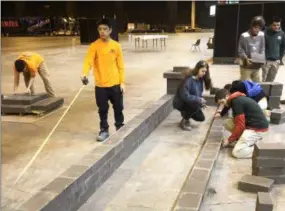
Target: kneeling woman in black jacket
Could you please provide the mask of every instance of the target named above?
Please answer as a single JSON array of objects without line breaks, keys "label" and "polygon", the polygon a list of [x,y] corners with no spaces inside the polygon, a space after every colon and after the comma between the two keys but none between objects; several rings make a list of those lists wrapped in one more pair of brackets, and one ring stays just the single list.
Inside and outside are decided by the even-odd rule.
[{"label": "kneeling woman in black jacket", "polygon": [[185,74],[185,78],[179,87],[174,98],[173,103],[173,107],[181,112],[182,119],[180,125],[183,130],[191,131],[190,120],[191,118],[197,121],[201,122],[205,120],[205,117],[203,113],[202,108],[206,106],[206,101],[202,96],[203,90],[204,83],[207,91],[212,87],[212,82],[210,76],[208,63],[205,61],[199,61],[196,65],[194,69],[189,71]]}]

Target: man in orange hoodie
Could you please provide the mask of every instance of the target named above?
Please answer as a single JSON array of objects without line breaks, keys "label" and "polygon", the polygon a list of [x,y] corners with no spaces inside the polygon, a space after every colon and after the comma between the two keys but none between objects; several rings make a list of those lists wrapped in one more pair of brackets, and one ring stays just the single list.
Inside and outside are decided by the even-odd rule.
[{"label": "man in orange hoodie", "polygon": [[100,131],[96,141],[103,141],[109,137],[109,127],[107,119],[108,115],[109,106],[108,102],[110,101],[113,105],[114,112],[115,118],[115,124],[117,131],[124,125],[123,104],[123,95],[125,91],[125,82],[124,65],[122,51],[120,44],[109,37],[112,31],[111,22],[107,19],[101,19],[98,23],[98,30],[100,38],[91,44],[89,48],[86,56],[84,61],[82,77],[81,78],[83,84],[86,85],[89,83],[88,78],[89,73],[91,68],[93,67],[95,82],[95,87],[96,103],[99,109],[100,123]]},{"label": "man in orange hoodie", "polygon": [[240,92],[236,92],[232,94],[226,89],[220,89],[216,94],[215,99],[218,104],[227,106],[232,108],[233,114],[234,119],[227,119],[224,124],[225,128],[232,133],[229,138],[223,141],[223,147],[233,146],[234,148],[232,152],[233,156],[237,158],[251,158],[253,153],[254,148],[254,144],[261,140],[266,132],[268,131],[269,124],[262,110],[256,101],[248,97],[244,94]]},{"label": "man in orange hoodie", "polygon": [[35,94],[34,83],[35,78],[37,74],[38,73],[42,79],[45,87],[46,92],[47,92],[50,97],[54,97],[55,95],[54,91],[52,87],[49,79],[49,75],[47,67],[44,61],[43,57],[36,53],[32,52],[23,52],[14,63],[14,93],[16,93],[19,85],[20,75],[20,73],[23,73],[25,83],[27,90],[27,92],[33,95]]}]

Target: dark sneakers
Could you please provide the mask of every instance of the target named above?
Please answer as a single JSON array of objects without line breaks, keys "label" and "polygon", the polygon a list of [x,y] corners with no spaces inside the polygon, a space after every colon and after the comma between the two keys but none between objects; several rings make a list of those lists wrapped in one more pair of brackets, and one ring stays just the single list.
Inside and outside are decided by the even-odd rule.
[{"label": "dark sneakers", "polygon": [[117,131],[125,125],[123,124],[119,126],[116,126],[116,131]]},{"label": "dark sneakers", "polygon": [[101,130],[99,133],[98,137],[97,138],[98,143],[99,142],[103,142],[105,140],[109,137],[109,132],[106,130]]},{"label": "dark sneakers", "polygon": [[[107,130],[101,130],[99,133],[98,137],[97,135],[97,140],[98,142],[102,142],[106,140],[108,137],[109,139],[110,134],[109,136],[109,131]],[[116,126],[116,131],[117,131],[125,125],[123,124],[120,126]]]}]

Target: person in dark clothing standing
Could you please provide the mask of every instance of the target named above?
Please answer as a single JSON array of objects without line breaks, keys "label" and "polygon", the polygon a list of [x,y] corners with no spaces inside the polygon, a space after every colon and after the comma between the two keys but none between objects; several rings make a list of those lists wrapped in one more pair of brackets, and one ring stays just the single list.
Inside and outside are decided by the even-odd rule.
[{"label": "person in dark clothing standing", "polygon": [[109,127],[107,119],[108,115],[109,106],[108,102],[110,101],[113,105],[114,112],[115,118],[115,126],[117,131],[124,125],[123,104],[123,95],[125,91],[125,84],[124,86],[125,78],[123,56],[121,47],[119,43],[111,39],[110,35],[112,31],[110,20],[106,19],[101,19],[98,23],[98,30],[100,38],[91,44],[86,55],[83,66],[83,71],[81,79],[83,84],[86,85],[88,84],[88,77],[91,67],[93,67],[94,73],[95,82],[96,86],[95,87],[96,103],[99,109],[100,123],[100,131],[96,141],[103,141],[109,137]]},{"label": "person in dark clothing standing", "polygon": [[265,48],[266,62],[262,69],[262,81],[265,82],[272,82],[274,81],[278,71],[279,67],[279,66],[282,62],[282,59],[284,55],[285,49],[285,35],[283,31],[281,29],[281,19],[278,17],[273,17],[271,24],[271,26],[266,29],[265,32],[265,40],[266,46]]},{"label": "person in dark clothing standing", "polygon": [[234,157],[239,158],[251,158],[253,154],[254,144],[263,139],[264,134],[268,131],[269,124],[262,110],[256,101],[248,97],[244,94],[240,92],[234,92],[232,95],[227,89],[220,89],[215,96],[215,101],[220,105],[225,105],[230,107],[233,111],[233,118],[225,119],[224,125],[225,129],[231,132],[231,136],[223,141],[223,147],[234,147],[232,153]]},{"label": "person in dark clothing standing", "polygon": [[178,88],[175,96],[173,102],[173,107],[181,112],[182,119],[180,123],[180,127],[184,130],[190,131],[191,129],[190,123],[190,119],[201,122],[205,120],[205,117],[203,113],[202,108],[206,106],[206,100],[202,97],[203,89],[203,85],[208,91],[212,86],[212,82],[210,77],[209,66],[206,61],[199,61],[196,65],[194,69],[186,72],[185,78],[181,84]]},{"label": "person in dark clothing standing", "polygon": [[[267,97],[262,88],[260,85],[260,84],[249,81],[248,80],[244,81],[236,80],[237,81],[233,81],[232,84],[228,84],[224,86],[224,89],[226,89],[232,94],[236,92],[240,92],[244,94],[248,97],[252,99],[257,102],[260,107],[264,112],[265,116],[270,116],[270,112],[268,109],[267,111],[268,105]],[[228,112],[230,108],[231,107],[225,106],[224,107],[220,113],[221,116],[225,116]]]}]

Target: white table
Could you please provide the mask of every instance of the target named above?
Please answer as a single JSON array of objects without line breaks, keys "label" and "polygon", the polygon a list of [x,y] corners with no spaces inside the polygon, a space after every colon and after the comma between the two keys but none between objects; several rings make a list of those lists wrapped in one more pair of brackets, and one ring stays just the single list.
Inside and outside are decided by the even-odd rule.
[{"label": "white table", "polygon": [[142,44],[142,48],[146,47],[147,49],[148,45],[148,40],[153,40],[153,48],[156,47],[157,47],[158,40],[160,41],[161,47],[166,47],[166,39],[168,39],[168,35],[129,35],[129,39],[130,39],[132,43],[132,40],[136,41],[135,42],[135,48],[140,47],[140,41]]}]

